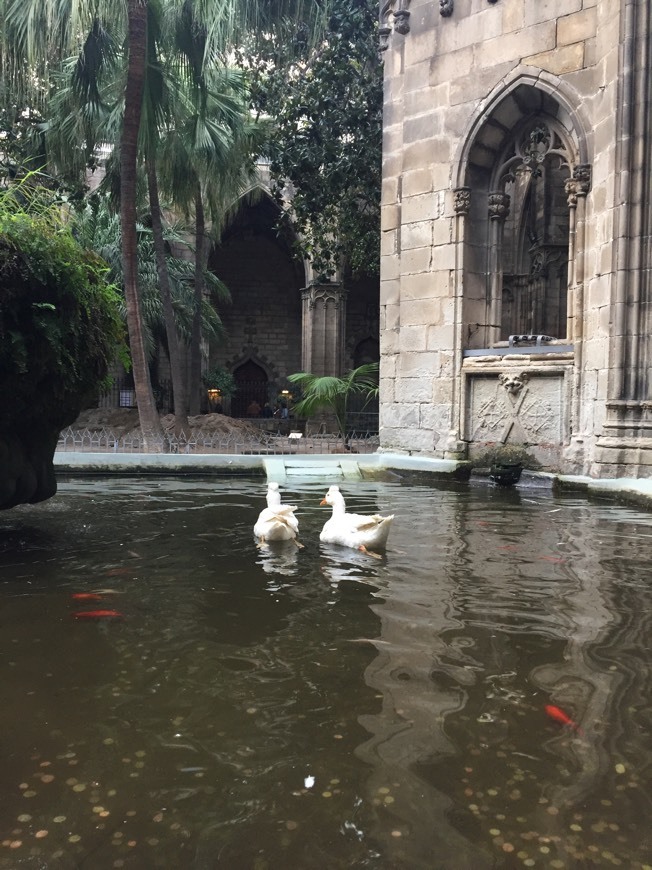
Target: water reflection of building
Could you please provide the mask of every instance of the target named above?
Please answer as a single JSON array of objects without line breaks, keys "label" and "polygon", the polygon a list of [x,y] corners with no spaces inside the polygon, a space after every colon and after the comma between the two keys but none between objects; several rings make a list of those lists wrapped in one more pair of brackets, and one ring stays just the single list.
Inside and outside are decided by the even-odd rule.
[{"label": "water reflection of building", "polygon": [[[360,722],[372,735],[356,752],[372,769],[367,788],[369,798],[378,806],[378,827],[373,833],[384,845],[388,861],[393,865],[431,870],[433,866],[480,869],[491,866],[485,854],[460,833],[454,823],[454,804],[444,783],[440,789],[419,775],[422,762],[454,755],[458,751],[445,732],[446,716],[464,709],[468,686],[474,681],[473,672],[480,665],[459,645],[450,646],[445,639],[446,632],[463,626],[450,611],[450,578],[422,570],[409,571],[410,582],[407,588],[394,578],[383,590],[381,600],[370,607],[380,620],[380,637],[374,641],[379,654],[365,671],[365,681],[382,696],[380,713],[360,717]],[[443,539],[458,526],[454,508],[440,506],[436,521]],[[457,559],[464,559],[464,542],[456,536]],[[447,686],[433,675],[445,671],[450,678]],[[417,538],[412,544],[417,548],[424,543]]]},{"label": "water reflection of building", "polygon": [[[542,837],[562,837],[567,854],[577,857],[586,843],[578,816],[589,831],[611,813],[615,831],[631,811],[627,790],[643,799],[643,786],[630,762],[645,766],[651,757],[642,721],[650,689],[646,650],[650,635],[643,559],[632,577],[632,525],[613,522],[613,508],[605,512],[572,500],[555,503],[536,491],[486,490],[486,500],[463,497],[437,505],[435,544],[413,528],[412,548],[432,554],[431,570],[409,568],[410,583],[402,583],[394,568],[378,602],[370,605],[381,621],[380,636],[374,640],[378,655],[365,671],[365,681],[382,695],[382,711],[359,719],[372,736],[357,751],[372,770],[367,792],[379,809],[378,837],[385,842],[389,856],[409,867],[431,867],[434,853],[442,867],[469,868],[492,866],[483,850],[499,827],[508,839],[528,826]],[[545,708],[549,703],[562,708],[581,725],[582,735],[547,718]],[[643,827],[632,835],[631,852],[644,848]],[[579,831],[572,843],[567,836],[569,823]],[[391,843],[391,827],[406,835]]]}]

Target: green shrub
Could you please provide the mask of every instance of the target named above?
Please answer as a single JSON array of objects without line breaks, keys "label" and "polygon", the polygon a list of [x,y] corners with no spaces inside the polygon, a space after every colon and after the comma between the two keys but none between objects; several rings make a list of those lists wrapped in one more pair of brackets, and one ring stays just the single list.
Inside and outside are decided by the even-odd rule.
[{"label": "green shrub", "polygon": [[[107,281],[108,267],[97,255],[82,248],[74,238],[59,207],[45,203],[32,190],[18,197],[13,189],[0,196],[0,404],[7,409],[5,425],[15,427],[16,419],[46,421],[54,427],[69,425],[82,407],[92,402],[100,390],[108,385],[110,369],[118,357],[127,362],[124,327],[119,313],[120,299],[116,288]],[[35,201],[40,208],[29,209]]]}]

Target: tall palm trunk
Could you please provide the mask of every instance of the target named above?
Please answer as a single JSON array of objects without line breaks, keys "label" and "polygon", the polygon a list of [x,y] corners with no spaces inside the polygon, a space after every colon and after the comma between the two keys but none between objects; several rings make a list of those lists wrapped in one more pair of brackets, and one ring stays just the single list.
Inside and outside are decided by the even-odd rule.
[{"label": "tall palm trunk", "polygon": [[146,161],[152,229],[160,291],[162,300],[172,380],[175,421],[175,433],[178,438],[187,433],[189,428],[185,372],[176,325],[165,248],[156,168],[154,160],[150,157]]},{"label": "tall palm trunk", "polygon": [[191,340],[190,367],[189,381],[190,409],[191,414],[200,414],[201,386],[201,341],[202,307],[204,291],[204,272],[207,256],[207,242],[205,232],[205,216],[201,188],[197,183],[195,198],[195,270],[194,293],[194,307]]},{"label": "tall palm trunk", "polygon": [[159,417],[155,406],[144,343],[138,285],[136,216],[136,179],[138,143],[147,50],[147,0],[127,0],[128,22],[128,63],[123,126],[121,138],[121,169],[120,206],[123,270],[128,330],[137,403],[145,450],[155,452],[162,451],[162,431]]}]

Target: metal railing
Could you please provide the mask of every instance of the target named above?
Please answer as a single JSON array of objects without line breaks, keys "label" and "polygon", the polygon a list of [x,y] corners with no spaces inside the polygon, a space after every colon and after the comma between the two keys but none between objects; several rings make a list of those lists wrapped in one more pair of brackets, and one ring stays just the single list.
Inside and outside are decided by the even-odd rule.
[{"label": "metal railing", "polygon": [[[345,442],[339,435],[331,433],[303,434],[300,430],[286,432],[261,430],[255,434],[235,432],[228,433],[193,429],[186,433],[176,434],[171,431],[164,432],[163,438],[152,446],[158,452],[183,454],[209,454],[274,455],[336,453],[373,453],[379,448],[378,432],[364,430],[348,430]],[[73,429],[69,427],[61,432],[58,440],[57,452],[146,453],[143,437],[138,430],[119,434],[108,428],[94,429]]]}]

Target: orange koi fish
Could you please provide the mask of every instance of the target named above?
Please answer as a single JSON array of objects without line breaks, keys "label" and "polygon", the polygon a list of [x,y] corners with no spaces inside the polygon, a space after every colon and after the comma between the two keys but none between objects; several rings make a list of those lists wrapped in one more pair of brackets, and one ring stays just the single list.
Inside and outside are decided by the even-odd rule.
[{"label": "orange koi fish", "polygon": [[552,705],[545,705],[545,713],[552,719],[557,722],[572,729],[582,736],[583,732],[581,727],[561,709]]},{"label": "orange koi fish", "polygon": [[122,619],[124,616],[121,612],[114,610],[92,610],[90,611],[80,611],[72,614],[73,618],[80,620]]},{"label": "orange koi fish", "polygon": [[82,592],[78,593],[72,593],[70,597],[74,600],[83,601],[99,601],[103,600],[103,595],[97,593],[89,592]]}]

